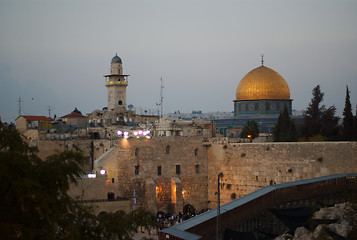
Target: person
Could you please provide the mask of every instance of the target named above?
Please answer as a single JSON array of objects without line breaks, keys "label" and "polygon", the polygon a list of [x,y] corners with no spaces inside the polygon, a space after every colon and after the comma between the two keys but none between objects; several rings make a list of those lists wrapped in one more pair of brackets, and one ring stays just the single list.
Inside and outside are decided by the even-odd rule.
[{"label": "person", "polygon": [[148,234],[151,235],[151,225],[149,223],[148,228]]}]

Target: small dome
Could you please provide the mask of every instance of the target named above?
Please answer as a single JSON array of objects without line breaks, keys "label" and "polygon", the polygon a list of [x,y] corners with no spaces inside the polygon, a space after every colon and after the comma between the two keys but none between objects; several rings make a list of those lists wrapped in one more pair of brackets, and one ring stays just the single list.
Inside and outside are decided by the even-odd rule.
[{"label": "small dome", "polygon": [[113,57],[111,61],[112,65],[114,63],[120,63],[121,65],[122,61],[121,59],[118,55],[117,57],[117,53],[116,56]]},{"label": "small dome", "polygon": [[245,75],[240,82],[237,88],[236,93],[236,101],[241,100],[250,100],[273,99],[283,99],[290,100],[290,93],[289,88],[285,80],[280,74],[273,70],[269,68],[264,66],[259,67],[254,69]]}]

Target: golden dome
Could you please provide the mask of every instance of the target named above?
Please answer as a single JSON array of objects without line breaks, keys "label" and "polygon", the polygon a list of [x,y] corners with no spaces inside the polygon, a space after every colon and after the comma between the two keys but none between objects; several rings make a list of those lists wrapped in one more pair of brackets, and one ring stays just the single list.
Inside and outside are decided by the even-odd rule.
[{"label": "golden dome", "polygon": [[285,80],[280,74],[270,68],[263,66],[254,69],[245,75],[240,82],[237,88],[236,93],[236,100],[250,100],[273,99],[283,99],[290,100],[290,93],[289,88]]}]

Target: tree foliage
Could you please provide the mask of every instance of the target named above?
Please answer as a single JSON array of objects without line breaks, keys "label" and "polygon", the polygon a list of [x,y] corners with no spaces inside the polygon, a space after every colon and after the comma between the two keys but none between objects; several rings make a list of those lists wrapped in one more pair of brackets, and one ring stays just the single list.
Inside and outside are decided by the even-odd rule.
[{"label": "tree foliage", "polygon": [[345,140],[355,140],[356,138],[355,134],[356,130],[354,129],[355,121],[354,117],[352,113],[352,107],[351,107],[349,91],[348,86],[346,86],[346,92],[345,105],[344,109],[343,114],[342,133],[342,138]]},{"label": "tree foliage", "polygon": [[245,126],[243,126],[243,128],[240,134],[240,137],[245,138],[249,137],[247,136],[250,135],[251,135],[252,140],[253,139],[259,136],[259,128],[257,123],[253,120],[249,120]]},{"label": "tree foliage", "polygon": [[297,141],[297,136],[296,127],[294,121],[290,118],[288,110],[286,106],[284,106],[283,112],[281,112],[278,119],[278,123],[275,126],[273,130],[273,137],[274,141],[279,142],[290,142]]},{"label": "tree foliage", "polygon": [[[50,156],[44,162],[36,156],[37,149],[29,147],[22,139],[19,133],[15,130],[7,128],[0,124],[0,233],[1,239],[51,240],[52,239],[82,239],[86,240],[113,239],[125,240],[132,239],[134,221],[132,215],[124,212],[109,213],[99,217],[95,216],[90,208],[82,206],[71,199],[67,193],[71,183],[76,183],[78,178],[83,174],[81,167],[85,159],[80,150],[60,152]],[[146,218],[139,223],[145,226],[153,223]],[[150,215],[143,210],[142,216]]]},{"label": "tree foliage", "polygon": [[313,96],[311,102],[306,110],[303,115],[304,119],[304,123],[302,129],[302,134],[306,141],[313,137],[319,135],[323,136],[325,139],[329,140],[336,139],[339,134],[340,126],[338,125],[339,119],[336,115],[335,117],[336,107],[332,106],[326,109],[325,105],[321,104],[323,100],[324,94],[320,89],[318,84],[312,91]]}]

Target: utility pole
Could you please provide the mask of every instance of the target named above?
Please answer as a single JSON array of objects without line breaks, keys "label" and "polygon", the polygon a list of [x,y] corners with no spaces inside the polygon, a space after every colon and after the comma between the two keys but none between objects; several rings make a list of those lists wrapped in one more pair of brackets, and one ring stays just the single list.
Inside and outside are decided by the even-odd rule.
[{"label": "utility pole", "polygon": [[20,96],[18,102],[19,112],[19,116],[21,116],[21,106],[22,100],[21,102],[21,98]]},{"label": "utility pole", "polygon": [[220,240],[220,176],[218,173],[217,180],[217,190],[218,188],[217,193],[217,211],[216,228],[216,240]]}]

